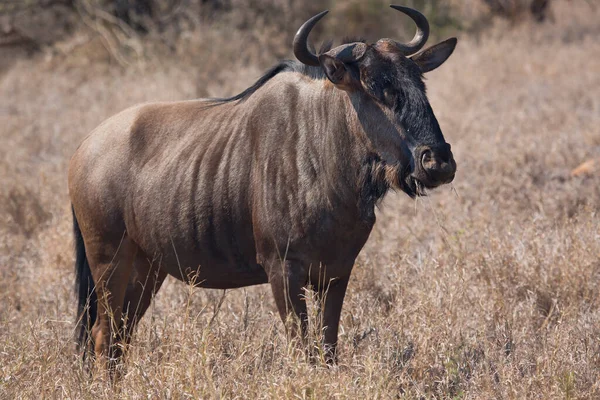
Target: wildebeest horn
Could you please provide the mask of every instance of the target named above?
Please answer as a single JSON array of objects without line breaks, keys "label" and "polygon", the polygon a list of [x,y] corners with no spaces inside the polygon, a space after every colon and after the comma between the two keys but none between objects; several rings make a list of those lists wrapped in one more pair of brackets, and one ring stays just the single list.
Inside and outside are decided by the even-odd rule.
[{"label": "wildebeest horn", "polygon": [[312,66],[319,66],[320,64],[317,56],[309,50],[307,40],[310,33],[313,28],[320,19],[328,13],[328,9],[312,17],[301,26],[295,36],[293,43],[294,54],[297,59],[304,64]]},{"label": "wildebeest horn", "polygon": [[429,24],[425,16],[418,11],[411,8],[395,5],[391,5],[389,6],[409,16],[417,25],[417,30],[412,40],[408,43],[404,44],[399,42],[393,41],[400,50],[407,56],[418,52],[425,44],[429,36]]}]

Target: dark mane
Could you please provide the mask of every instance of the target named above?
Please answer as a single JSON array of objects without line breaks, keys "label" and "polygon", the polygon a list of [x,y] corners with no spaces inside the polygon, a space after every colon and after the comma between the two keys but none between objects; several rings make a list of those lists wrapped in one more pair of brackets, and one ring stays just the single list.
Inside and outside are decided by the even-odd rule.
[{"label": "dark mane", "polygon": [[[214,98],[210,100],[218,104],[233,102],[238,101],[243,102],[275,76],[283,72],[297,72],[314,79],[326,79],[326,76],[321,68],[317,67],[308,66],[294,60],[284,60],[272,67],[255,82],[254,84],[235,96],[223,98]],[[317,54],[322,54],[332,49],[333,41],[326,41],[321,46]],[[344,44],[358,42],[366,42],[361,38],[354,38],[348,37],[343,39],[341,44]]]}]

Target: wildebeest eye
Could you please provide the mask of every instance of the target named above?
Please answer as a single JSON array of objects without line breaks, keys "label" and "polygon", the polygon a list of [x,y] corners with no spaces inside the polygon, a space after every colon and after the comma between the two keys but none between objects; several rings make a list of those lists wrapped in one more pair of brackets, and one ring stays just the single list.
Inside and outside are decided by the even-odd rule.
[{"label": "wildebeest eye", "polygon": [[397,99],[397,93],[394,89],[390,88],[385,88],[383,92],[383,95],[385,103],[390,106],[395,106]]}]

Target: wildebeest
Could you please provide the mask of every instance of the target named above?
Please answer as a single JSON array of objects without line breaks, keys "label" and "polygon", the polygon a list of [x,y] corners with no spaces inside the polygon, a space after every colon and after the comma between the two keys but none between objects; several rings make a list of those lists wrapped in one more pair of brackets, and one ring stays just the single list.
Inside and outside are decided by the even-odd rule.
[{"label": "wildebeest", "polygon": [[[310,31],[326,12],[309,19],[295,35],[293,50],[299,62],[284,61],[267,72],[254,85],[232,98],[146,104],[128,109],[106,120],[83,141],[69,164],[69,187],[74,220],[81,345],[85,345],[89,331],[96,356],[113,358],[132,333],[167,274],[200,287],[227,289],[269,283],[282,319],[291,335],[306,335],[307,310],[302,291],[310,284],[323,304],[324,347],[329,361],[335,361],[338,326],[345,293],[354,263],[375,222],[375,205],[391,187],[414,197],[454,179],[456,167],[449,144],[445,140],[427,98],[422,76],[442,64],[454,52],[455,37],[420,52],[429,35],[429,25],[424,15],[410,8],[391,6],[412,18],[418,27],[414,38],[407,44],[384,38],[373,44],[357,41],[322,50],[316,56],[306,43]],[[286,323],[289,315],[296,315],[300,323]]]}]

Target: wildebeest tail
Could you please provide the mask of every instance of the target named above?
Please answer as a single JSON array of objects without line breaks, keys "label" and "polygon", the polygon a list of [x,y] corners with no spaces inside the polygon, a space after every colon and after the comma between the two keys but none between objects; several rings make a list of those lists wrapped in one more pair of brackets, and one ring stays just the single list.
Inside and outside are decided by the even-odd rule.
[{"label": "wildebeest tail", "polygon": [[72,207],[74,238],[76,259],[75,264],[76,281],[75,284],[76,293],[78,300],[77,316],[78,330],[78,335],[77,339],[79,349],[86,349],[86,346],[92,326],[96,320],[97,312],[97,297],[94,288],[94,283],[87,257],[83,239],[75,213]]}]

